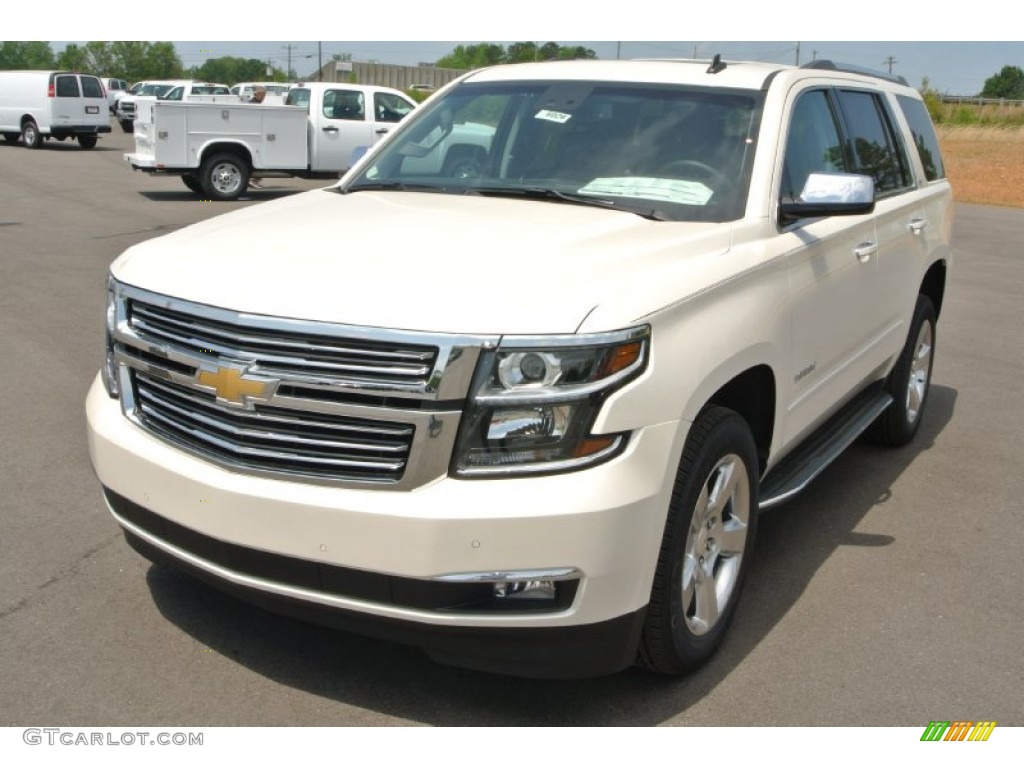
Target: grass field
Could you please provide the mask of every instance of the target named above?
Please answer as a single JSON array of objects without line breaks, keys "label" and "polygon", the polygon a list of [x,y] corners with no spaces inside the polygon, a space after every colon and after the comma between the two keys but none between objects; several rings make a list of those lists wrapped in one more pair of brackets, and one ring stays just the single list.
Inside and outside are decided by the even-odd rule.
[{"label": "grass field", "polygon": [[953,188],[955,200],[961,202],[1024,208],[1024,127],[954,126],[938,125],[937,130],[948,177]]}]

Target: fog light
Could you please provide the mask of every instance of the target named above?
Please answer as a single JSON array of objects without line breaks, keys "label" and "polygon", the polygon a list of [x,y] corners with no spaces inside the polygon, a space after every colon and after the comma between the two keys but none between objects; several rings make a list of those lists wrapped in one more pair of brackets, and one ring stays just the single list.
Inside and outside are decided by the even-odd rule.
[{"label": "fog light", "polygon": [[556,582],[552,580],[527,580],[525,581],[502,581],[494,583],[494,596],[498,598],[513,599],[533,599],[554,600],[556,596]]}]

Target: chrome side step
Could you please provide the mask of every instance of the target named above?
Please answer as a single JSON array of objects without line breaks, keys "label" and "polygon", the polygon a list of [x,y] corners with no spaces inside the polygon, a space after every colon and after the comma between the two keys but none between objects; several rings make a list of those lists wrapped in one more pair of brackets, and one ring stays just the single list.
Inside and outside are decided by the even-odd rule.
[{"label": "chrome side step", "polygon": [[846,405],[783,460],[762,480],[760,510],[765,510],[784,503],[798,494],[852,443],[892,403],[892,397],[878,386],[873,386]]}]

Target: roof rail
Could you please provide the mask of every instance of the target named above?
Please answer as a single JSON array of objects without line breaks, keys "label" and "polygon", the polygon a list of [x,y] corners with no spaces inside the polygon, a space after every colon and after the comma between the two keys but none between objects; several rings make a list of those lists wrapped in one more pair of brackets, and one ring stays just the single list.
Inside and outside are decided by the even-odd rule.
[{"label": "roof rail", "polygon": [[856,65],[837,62],[825,59],[817,59],[800,66],[801,69],[819,69],[844,72],[874,77],[906,86],[910,85],[904,77]]}]

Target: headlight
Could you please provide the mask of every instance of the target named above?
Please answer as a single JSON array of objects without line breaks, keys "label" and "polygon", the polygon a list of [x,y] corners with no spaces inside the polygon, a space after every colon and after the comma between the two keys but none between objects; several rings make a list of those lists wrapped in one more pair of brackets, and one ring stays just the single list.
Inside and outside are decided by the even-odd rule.
[{"label": "headlight", "polygon": [[594,435],[590,432],[605,397],[639,374],[647,363],[650,330],[646,326],[613,333],[558,337],[505,337],[496,350],[482,355],[462,425],[455,460],[455,473],[460,476],[472,476],[566,471],[596,464],[617,454],[625,444],[626,434]]},{"label": "headlight", "polygon": [[117,300],[114,279],[108,276],[107,290],[105,333],[105,358],[102,370],[104,385],[109,395],[114,398],[119,397],[118,368],[114,355],[114,345],[113,338],[117,323]]}]

